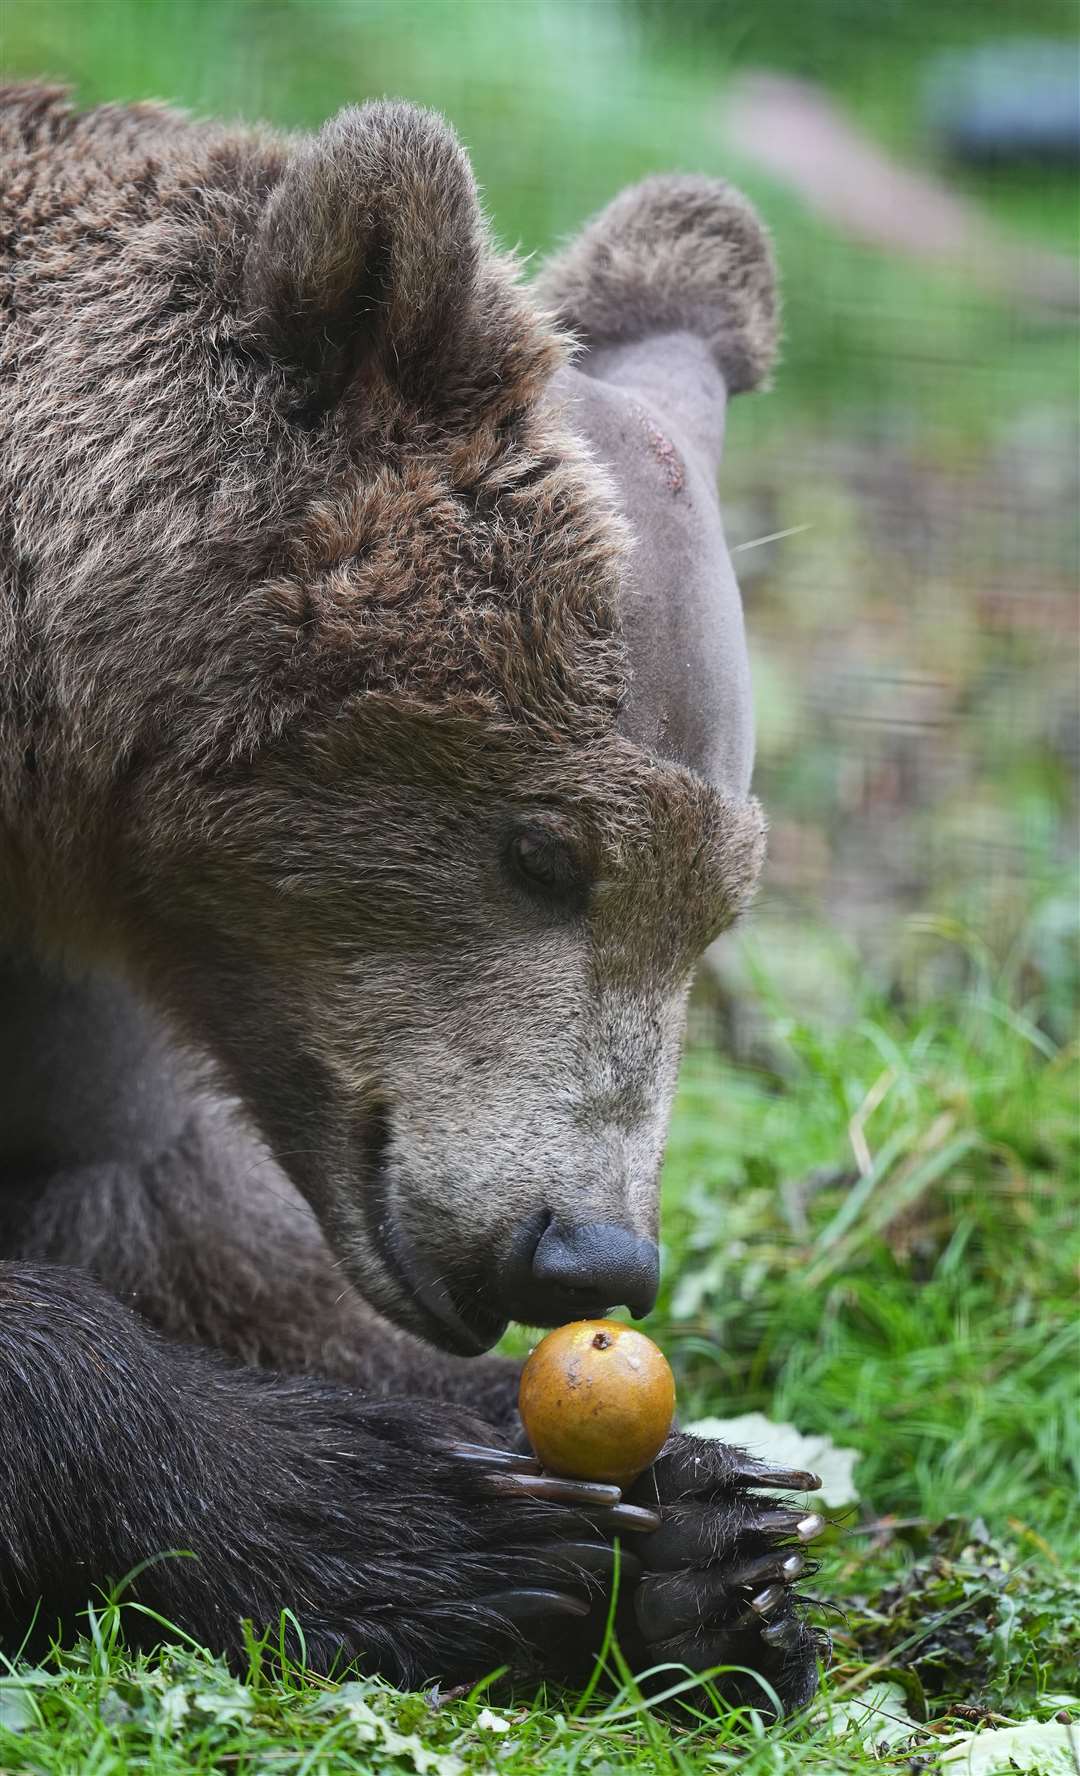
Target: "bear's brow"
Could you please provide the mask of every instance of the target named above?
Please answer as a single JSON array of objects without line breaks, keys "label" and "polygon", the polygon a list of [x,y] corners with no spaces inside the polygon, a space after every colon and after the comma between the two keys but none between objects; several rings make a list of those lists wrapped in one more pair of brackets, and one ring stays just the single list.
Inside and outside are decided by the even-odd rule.
[{"label": "bear's brow", "polygon": [[721,927],[732,923],[751,896],[761,871],[761,816],[757,803],[749,799],[731,799],[697,779],[688,788],[688,798],[677,797],[662,804],[648,834],[640,830],[637,843],[619,844],[618,837],[597,861],[593,889],[608,904],[646,895],[651,904],[659,901],[678,924],[688,929]]}]

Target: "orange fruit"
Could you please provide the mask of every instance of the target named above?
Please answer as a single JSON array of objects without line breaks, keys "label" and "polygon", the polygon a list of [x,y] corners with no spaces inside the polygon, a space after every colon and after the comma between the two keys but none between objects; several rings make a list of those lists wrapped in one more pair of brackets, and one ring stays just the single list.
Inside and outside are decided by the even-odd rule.
[{"label": "orange fruit", "polygon": [[520,1382],[519,1411],[532,1447],[545,1469],[559,1475],[626,1486],[650,1465],[668,1436],[674,1414],[675,1392],[673,1375],[663,1354],[646,1335],[620,1322],[604,1319],[574,1322],[555,1329],[536,1346],[525,1363]]}]

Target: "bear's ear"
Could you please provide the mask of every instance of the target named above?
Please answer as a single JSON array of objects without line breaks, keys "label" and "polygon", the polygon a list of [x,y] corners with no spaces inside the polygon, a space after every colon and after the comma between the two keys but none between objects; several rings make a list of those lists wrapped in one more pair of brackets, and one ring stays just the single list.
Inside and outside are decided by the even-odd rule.
[{"label": "bear's ear", "polygon": [[702,340],[723,377],[728,395],[759,386],[767,379],[776,354],[778,322],[774,261],[768,236],[752,205],[733,187],[720,180],[698,175],[661,175],[621,192],[572,242],[545,264],[534,287],[540,298],[589,351],[632,345],[666,334],[683,333]]},{"label": "bear's ear", "polygon": [[435,384],[470,311],[485,234],[469,160],[447,124],[433,114],[402,103],[381,102],[342,110],[312,139],[294,147],[259,219],[244,265],[244,301],[257,338],[298,384],[297,408],[311,421],[333,406],[364,359],[377,353],[397,386]]}]

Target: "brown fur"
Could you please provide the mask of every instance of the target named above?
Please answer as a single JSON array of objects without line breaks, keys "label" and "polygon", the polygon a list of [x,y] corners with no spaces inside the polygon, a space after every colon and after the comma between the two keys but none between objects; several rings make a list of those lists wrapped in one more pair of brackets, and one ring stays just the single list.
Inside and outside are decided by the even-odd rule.
[{"label": "brown fur", "polygon": [[[611,487],[544,393],[567,348],[487,241],[465,157],[444,127],[426,114],[384,104],[341,114],[312,143],[183,123],[152,108],[73,115],[58,95],[10,95],[0,114],[8,161],[0,478],[7,622],[0,731],[1,907],[9,941],[121,968],[214,1058],[379,1307],[418,1325],[357,1221],[358,1128],[392,1107],[392,1168],[407,1240],[438,1241],[451,1270],[499,1261],[511,1228],[538,1200],[655,1231],[655,1181],[676,1065],[685,984],[695,956],[744,900],[760,859],[760,817],[618,735],[628,671],[616,613],[627,539]],[[588,932],[543,916],[507,890],[498,857],[508,821],[555,809],[594,889]]]},{"label": "brown fur", "polygon": [[[347,693],[386,689],[407,704],[523,719],[546,736],[593,735],[618,703],[622,677],[610,610],[620,537],[579,448],[535,412],[536,396],[564,353],[484,239],[464,160],[449,134],[407,108],[375,107],[334,120],[316,145],[288,146],[269,135],[190,125],[151,107],[73,115],[59,95],[27,94],[0,108],[0,151],[15,170],[4,191],[3,461],[5,582],[14,598],[4,660],[23,695],[3,709],[4,808],[27,853],[37,849],[85,877],[65,838],[77,821],[114,828],[118,781],[128,794],[168,757],[169,792],[194,772],[247,759],[303,715],[325,722]],[[373,223],[388,270],[403,270],[402,324],[371,295],[378,319],[352,350],[364,360],[348,387],[311,358],[335,324],[300,291],[289,213],[333,214],[339,234],[316,232],[306,240],[311,285],[333,287],[353,214],[335,203],[343,149],[369,146],[419,186],[399,216],[399,187],[384,181]],[[464,317],[456,335],[432,329],[413,298],[410,279],[430,274],[432,309]],[[313,376],[323,401],[327,373],[344,398],[317,433],[310,426]],[[423,177],[439,159],[471,231]],[[389,248],[396,240],[425,242],[431,263],[399,265]],[[523,624],[541,658],[521,653]],[[33,798],[21,776],[33,750]]]}]

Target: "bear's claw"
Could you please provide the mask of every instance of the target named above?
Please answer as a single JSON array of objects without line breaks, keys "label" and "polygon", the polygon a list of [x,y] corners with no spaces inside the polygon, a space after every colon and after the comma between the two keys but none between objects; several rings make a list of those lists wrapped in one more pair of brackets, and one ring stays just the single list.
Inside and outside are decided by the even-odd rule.
[{"label": "bear's claw", "polygon": [[771,1647],[778,1648],[793,1647],[801,1641],[805,1633],[801,1623],[793,1614],[789,1613],[775,1623],[764,1625],[759,1632],[763,1642]]},{"label": "bear's claw", "polygon": [[624,1504],[620,1487],[607,1484],[546,1474],[535,1457],[502,1448],[467,1442],[455,1442],[446,1446],[448,1452],[456,1461],[485,1470],[477,1483],[488,1496],[529,1498],[588,1508],[591,1521],[599,1528],[610,1531],[652,1532],[658,1528],[661,1520],[658,1513],[645,1506]]},{"label": "bear's claw", "polygon": [[634,1582],[641,1574],[642,1564],[637,1556],[627,1551],[622,1551],[618,1559],[614,1548],[606,1543],[580,1542],[572,1541],[560,1544],[552,1558],[552,1564],[558,1567],[563,1566],[572,1572],[583,1572],[591,1577],[612,1581],[617,1567],[622,1585]]},{"label": "bear's claw", "polygon": [[614,1532],[622,1530],[638,1533],[653,1533],[659,1529],[662,1520],[658,1512],[643,1506],[621,1502],[616,1506],[589,1513],[590,1520],[596,1528]]},{"label": "bear's claw", "polygon": [[768,1534],[779,1536],[794,1536],[804,1544],[816,1539],[826,1527],[825,1520],[818,1512],[801,1513],[785,1508],[760,1511],[747,1525]]},{"label": "bear's claw", "polygon": [[578,1506],[616,1507],[621,1501],[621,1491],[617,1486],[596,1482],[579,1481],[543,1474],[498,1471],[483,1475],[479,1485],[484,1492],[493,1497],[522,1497]]},{"label": "bear's claw", "polygon": [[456,1442],[446,1445],[447,1453],[460,1462],[490,1470],[500,1470],[537,1475],[541,1473],[541,1465],[535,1457],[502,1448],[464,1442]]},{"label": "bear's claw", "polygon": [[735,1483],[748,1487],[765,1487],[802,1492],[816,1491],[822,1487],[822,1479],[811,1471],[782,1468],[750,1457],[742,1462],[732,1477]]},{"label": "bear's claw", "polygon": [[585,1598],[553,1589],[535,1587],[515,1589],[479,1598],[479,1604],[493,1609],[508,1620],[514,1622],[529,1622],[544,1618],[553,1613],[583,1618],[590,1613],[590,1604]]},{"label": "bear's claw", "polygon": [[786,1584],[793,1583],[805,1569],[806,1563],[804,1557],[798,1553],[784,1554],[782,1550],[777,1550],[750,1562],[730,1574],[726,1582],[729,1589],[744,1589],[774,1578],[779,1578]]},{"label": "bear's claw", "polygon": [[759,1615],[766,1618],[774,1614],[787,1599],[787,1591],[783,1585],[774,1583],[765,1588],[751,1599],[751,1609]]}]

